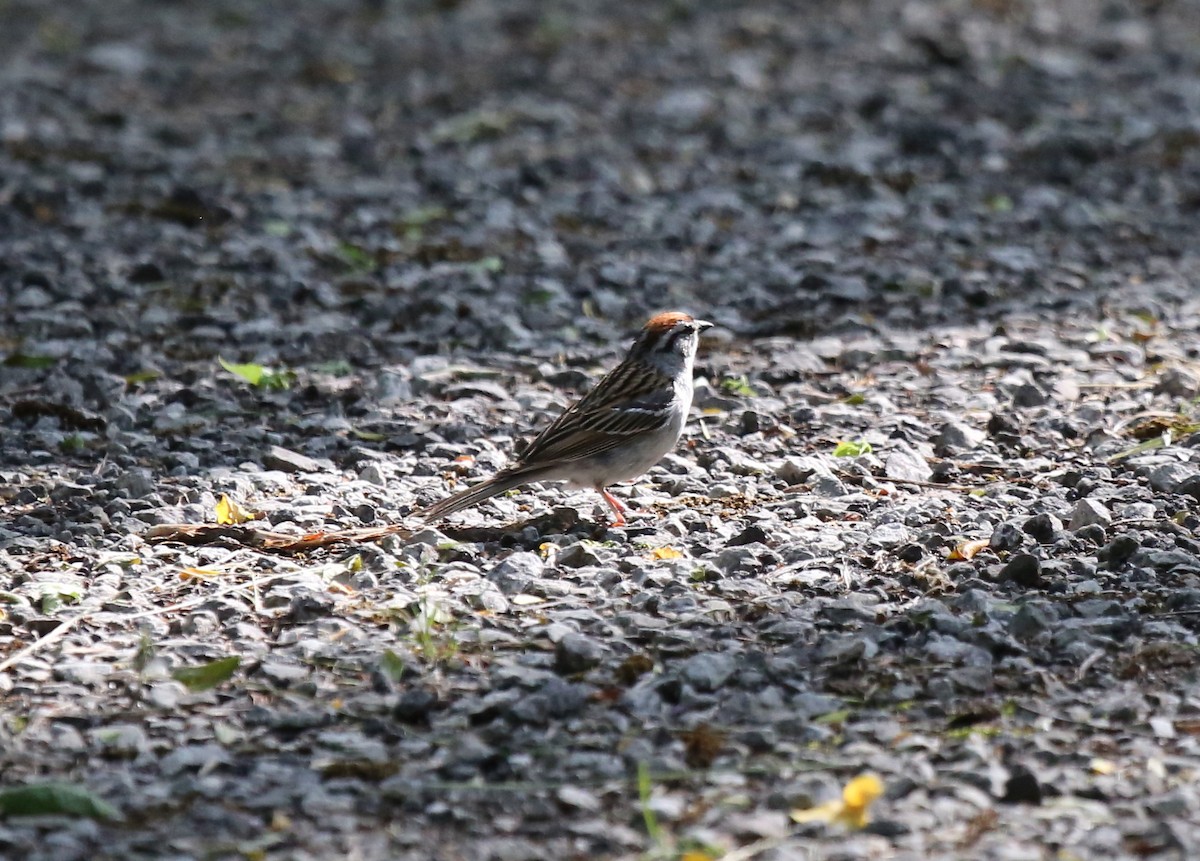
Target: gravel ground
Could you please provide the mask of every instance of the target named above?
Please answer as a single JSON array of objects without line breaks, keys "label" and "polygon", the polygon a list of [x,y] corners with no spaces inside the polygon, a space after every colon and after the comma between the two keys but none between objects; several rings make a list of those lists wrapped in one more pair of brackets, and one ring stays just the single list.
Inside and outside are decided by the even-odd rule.
[{"label": "gravel ground", "polygon": [[[1200,6],[1187,2],[960,0],[779,3],[414,0],[410,2],[0,2],[0,506],[0,769],[5,787],[51,780],[80,786],[117,808],[119,818],[0,817],[0,857],[16,859],[557,859],[710,857],[784,859],[1186,859],[1200,856],[1200,691],[1195,684],[1200,611],[1200,307],[1196,242],[1200,189]],[[616,360],[642,319],[659,308],[682,308],[718,322],[701,349],[695,415],[677,452],[623,493],[636,512],[628,529],[612,530],[595,494],[531,487],[424,529],[406,514],[489,472]],[[789,810],[822,804],[867,770],[886,785],[866,829],[789,822]],[[180,534],[174,525],[214,523],[222,493],[265,521],[219,533]],[[297,552],[288,539],[392,525],[418,530]],[[208,690],[179,670],[239,657],[231,677]],[[272,369],[257,386],[224,369],[218,359]],[[274,533],[282,548],[251,542],[252,528]]]}]

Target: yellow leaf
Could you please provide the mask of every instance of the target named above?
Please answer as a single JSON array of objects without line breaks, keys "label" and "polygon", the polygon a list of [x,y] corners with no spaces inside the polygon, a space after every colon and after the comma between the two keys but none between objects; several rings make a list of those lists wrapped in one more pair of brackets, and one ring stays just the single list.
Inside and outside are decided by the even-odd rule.
[{"label": "yellow leaf", "polygon": [[257,519],[258,513],[248,511],[229,498],[227,494],[222,494],[215,507],[217,523],[221,525],[235,525]]},{"label": "yellow leaf", "polygon": [[869,807],[884,791],[883,782],[874,774],[864,774],[852,780],[844,787],[841,800],[830,801],[812,808],[792,810],[790,817],[796,823],[825,822],[831,823],[837,822],[855,829],[864,827],[869,820]]},{"label": "yellow leaf", "polygon": [[991,542],[987,539],[966,541],[956,546],[947,557],[949,561],[957,561],[970,560],[981,551],[989,546]]},{"label": "yellow leaf", "polygon": [[844,807],[843,801],[833,800],[812,808],[792,810],[790,816],[793,822],[800,823],[823,822],[832,822],[840,815]]},{"label": "yellow leaf", "polygon": [[1111,761],[1100,758],[1093,758],[1090,763],[1091,770],[1098,775],[1109,775],[1114,774],[1117,770],[1117,765]]},{"label": "yellow leaf", "polygon": [[880,778],[873,774],[864,774],[851,780],[843,790],[843,802],[844,808],[838,819],[853,827],[860,828],[866,825],[869,818],[868,814],[871,803],[883,794],[884,786]]},{"label": "yellow leaf", "polygon": [[683,853],[680,857],[679,861],[714,861],[713,856],[709,855],[708,853],[696,850],[690,850]]},{"label": "yellow leaf", "polygon": [[179,576],[181,580],[202,579],[209,579],[222,576],[222,572],[217,570],[193,567],[188,567],[181,570]]},{"label": "yellow leaf", "polygon": [[652,550],[649,554],[651,558],[658,560],[666,560],[683,558],[684,554],[680,551],[672,547],[664,546]]}]

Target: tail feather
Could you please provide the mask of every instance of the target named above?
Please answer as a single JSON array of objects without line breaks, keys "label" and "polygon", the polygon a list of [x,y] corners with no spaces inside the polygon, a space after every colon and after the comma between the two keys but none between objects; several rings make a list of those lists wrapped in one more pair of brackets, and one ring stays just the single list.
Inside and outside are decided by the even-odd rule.
[{"label": "tail feather", "polygon": [[425,521],[436,520],[454,513],[474,506],[492,497],[519,486],[539,480],[539,472],[514,471],[501,473],[481,483],[454,494],[423,510],[414,514]]}]

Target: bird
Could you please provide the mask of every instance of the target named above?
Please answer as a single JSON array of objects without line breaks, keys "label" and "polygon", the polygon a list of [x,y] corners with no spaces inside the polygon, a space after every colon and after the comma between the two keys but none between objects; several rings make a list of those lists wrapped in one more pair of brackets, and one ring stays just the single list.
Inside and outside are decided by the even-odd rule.
[{"label": "bird", "polygon": [[683,431],[693,398],[693,365],[701,333],[714,325],[677,310],[653,315],[643,327],[622,361],[585,395],[545,428],[513,463],[486,480],[449,497],[417,513],[423,521],[433,521],[475,505],[508,490],[534,482],[563,481],[576,488],[592,488],[598,492],[614,514],[613,527],[626,526],[625,507],[608,489],[611,485],[643,475],[674,447]]}]

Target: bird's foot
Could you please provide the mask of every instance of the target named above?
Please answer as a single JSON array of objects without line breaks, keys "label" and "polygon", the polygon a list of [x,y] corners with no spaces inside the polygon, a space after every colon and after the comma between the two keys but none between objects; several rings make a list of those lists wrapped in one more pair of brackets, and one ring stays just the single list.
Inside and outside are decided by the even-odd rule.
[{"label": "bird's foot", "polygon": [[613,527],[622,527],[627,525],[627,521],[625,517],[626,507],[605,488],[597,488],[607,504],[616,516],[610,525]]}]

